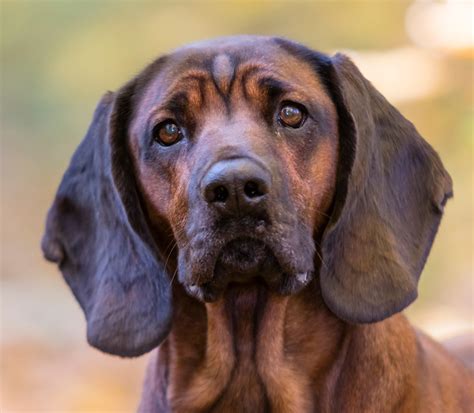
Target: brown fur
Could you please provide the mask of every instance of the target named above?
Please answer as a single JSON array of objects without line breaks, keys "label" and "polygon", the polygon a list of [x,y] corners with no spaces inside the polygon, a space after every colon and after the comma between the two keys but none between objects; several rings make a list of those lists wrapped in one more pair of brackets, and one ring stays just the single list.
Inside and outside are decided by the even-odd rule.
[{"label": "brown fur", "polygon": [[[327,310],[320,297],[315,300],[313,291],[307,290],[296,296],[285,297],[264,291],[258,286],[236,288],[217,302],[204,305],[192,302],[181,291],[167,350],[169,356],[166,400],[162,402],[173,412],[246,412],[269,411],[277,413],[324,412],[425,412],[467,411],[467,401],[474,390],[472,376],[438,346],[434,347],[425,337],[415,333],[403,316],[397,315],[380,323],[366,326],[352,326],[339,320]],[[335,187],[337,140],[334,136],[323,139],[318,150],[305,162],[302,155],[285,146],[275,148],[291,179],[292,196],[306,220],[317,232],[325,223]],[[286,55],[272,66],[272,70],[292,78],[306,93],[316,96],[324,110],[334,119],[332,134],[336,134],[336,115],[334,106],[308,67]],[[267,70],[264,64],[253,62],[240,68],[235,74],[234,89],[231,99],[239,109],[241,92],[251,96],[255,102],[264,102],[257,80],[246,74]],[[224,116],[218,88],[212,86],[208,74],[203,74],[207,99],[213,102],[214,115],[201,110],[198,116],[206,118],[215,128]],[[148,210],[153,212],[157,205],[163,205],[160,191],[139,169],[139,181],[148,202]],[[237,121],[236,129],[246,131],[249,136],[258,136],[250,113],[241,107],[245,117]],[[140,411],[151,411],[156,400],[145,393]],[[425,352],[435,352],[438,364],[427,370]],[[156,386],[149,374],[145,383],[145,392],[151,394]],[[183,167],[187,173],[174,172],[186,182],[191,167]],[[168,217],[173,223],[174,211],[180,211],[179,207],[171,207]],[[229,77],[222,79],[222,89],[229,90]],[[450,388],[461,384],[464,389],[459,395]],[[235,136],[226,124],[227,137]],[[192,108],[198,108],[201,101],[197,99]],[[185,159],[185,163],[192,165],[193,160]],[[220,140],[225,137],[209,134]],[[312,188],[318,188],[316,198]],[[243,78],[248,81],[240,87]],[[181,194],[175,200],[186,198]],[[210,147],[216,144],[209,140]]]},{"label": "brown fur", "polygon": [[[188,46],[158,60],[115,94],[108,94],[99,105],[89,132],[71,162],[50,212],[43,247],[47,258],[58,263],[87,316],[89,343],[104,351],[123,356],[138,356],[160,345],[151,357],[139,411],[143,413],[266,412],[280,413],[355,412],[470,412],[474,407],[474,374],[432,340],[415,330],[400,312],[415,299],[417,283],[451,189],[451,181],[436,153],[418,134],[412,125],[375,90],[346,57],[340,55],[330,58],[282,39],[244,37]],[[249,210],[224,214],[203,195],[202,179],[218,162],[241,158],[271,175],[271,189]],[[286,101],[307,107],[308,118],[302,128],[285,127],[275,116]],[[182,139],[174,146],[164,146],[152,139],[153,129],[170,120],[183,127]],[[246,273],[245,260],[249,260],[253,270]]]},{"label": "brown fur", "polygon": [[[226,297],[217,303],[200,305],[183,295],[172,332],[165,346],[169,355],[166,366],[154,357],[150,361],[152,368],[146,378],[141,411],[149,413],[164,395],[157,390],[168,385],[166,408],[178,412],[227,412],[270,411],[278,413],[289,412],[469,412],[473,402],[474,383],[470,372],[440,346],[421,333],[416,332],[403,315],[397,315],[376,324],[353,326],[339,320],[331,314],[320,300],[314,300],[313,292],[306,290],[297,296],[285,297],[274,295],[258,296],[258,291],[235,291],[239,299]],[[169,374],[164,383],[156,383],[158,369],[166,369]]]}]

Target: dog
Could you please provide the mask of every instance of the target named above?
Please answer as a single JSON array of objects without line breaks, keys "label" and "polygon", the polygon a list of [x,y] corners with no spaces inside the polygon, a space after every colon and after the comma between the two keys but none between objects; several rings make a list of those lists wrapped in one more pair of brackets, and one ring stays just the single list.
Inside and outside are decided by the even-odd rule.
[{"label": "dog", "polygon": [[46,259],[56,262],[87,317],[87,341],[99,350],[124,357],[137,357],[158,347],[150,357],[139,412],[375,412],[471,412],[474,408],[474,381],[472,372],[431,339],[413,328],[400,312],[417,298],[417,283],[431,247],[447,200],[452,196],[452,183],[438,156],[416,130],[362,75],[349,58],[341,54],[330,57],[283,38],[240,36],[192,44],[157,59],[115,93],[107,92],[99,103],[86,136],[74,154],[48,214],[42,248]]}]

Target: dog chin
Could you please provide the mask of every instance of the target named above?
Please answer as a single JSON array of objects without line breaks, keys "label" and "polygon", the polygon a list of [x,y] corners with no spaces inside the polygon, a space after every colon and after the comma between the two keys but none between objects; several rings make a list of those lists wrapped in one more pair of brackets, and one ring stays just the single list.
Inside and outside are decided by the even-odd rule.
[{"label": "dog chin", "polygon": [[238,281],[233,278],[248,280],[259,274],[261,275],[270,272],[279,270],[279,265],[270,249],[261,241],[249,238],[238,238],[226,244],[218,256],[214,272],[214,278],[219,279],[225,277],[231,279],[228,281]]},{"label": "dog chin", "polygon": [[217,258],[212,279],[202,284],[184,284],[185,288],[189,294],[205,302],[211,302],[219,299],[230,284],[239,283],[251,284],[262,283],[270,290],[285,295],[294,294],[300,291],[310,283],[314,276],[313,271],[291,274],[285,272],[282,268],[270,247],[260,240],[246,237],[235,239],[227,243],[222,249]]}]

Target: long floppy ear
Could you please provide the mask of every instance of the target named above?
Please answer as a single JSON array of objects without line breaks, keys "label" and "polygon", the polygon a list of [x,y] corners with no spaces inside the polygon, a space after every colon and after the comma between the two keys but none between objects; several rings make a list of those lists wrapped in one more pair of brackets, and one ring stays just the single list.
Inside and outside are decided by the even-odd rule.
[{"label": "long floppy ear", "polygon": [[126,117],[130,112],[130,100],[133,86],[128,85],[116,95],[109,92],[102,98],[95,112],[92,123],[84,139],[76,151],[58,189],[54,202],[48,214],[45,234],[42,241],[42,248],[45,256],[49,261],[57,262],[64,277],[84,311],[87,321],[87,338],[91,345],[105,352],[126,357],[138,356],[156,347],[169,332],[172,309],[169,282],[162,264],[158,257],[141,208],[136,188],[126,142]]},{"label": "long floppy ear", "polygon": [[417,297],[417,283],[429,252],[440,221],[445,203],[452,194],[452,183],[437,154],[417,132],[413,125],[396,110],[362,75],[354,64],[346,56],[338,54],[325,63],[327,71],[326,76],[338,110],[340,141],[340,156],[337,187],[333,215],[323,236],[321,247],[323,260],[320,275],[321,290],[326,304],[339,317],[350,322],[363,323],[379,321],[403,309]]}]

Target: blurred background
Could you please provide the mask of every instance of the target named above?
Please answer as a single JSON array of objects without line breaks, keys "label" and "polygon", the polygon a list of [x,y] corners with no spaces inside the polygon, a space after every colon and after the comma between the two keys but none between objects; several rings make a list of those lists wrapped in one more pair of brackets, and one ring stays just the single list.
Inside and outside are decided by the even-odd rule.
[{"label": "blurred background", "polygon": [[182,2],[1,0],[1,365],[1,411],[104,412],[135,411],[147,356],[131,361],[102,354],[86,345],[84,316],[55,266],[43,261],[39,246],[46,212],[71,155],[85,132],[98,99],[107,90],[115,90],[158,55],[189,42],[218,36],[243,33],[285,36],[325,52],[344,51],[352,56],[365,75],[417,128],[439,153],[454,181],[455,198],[450,201],[421,281],[419,299],[406,312],[413,322],[440,340],[473,329],[473,19],[472,3],[457,1],[422,2],[406,1],[256,2],[248,1]]}]

